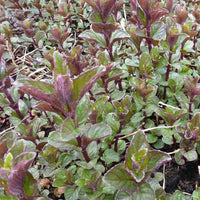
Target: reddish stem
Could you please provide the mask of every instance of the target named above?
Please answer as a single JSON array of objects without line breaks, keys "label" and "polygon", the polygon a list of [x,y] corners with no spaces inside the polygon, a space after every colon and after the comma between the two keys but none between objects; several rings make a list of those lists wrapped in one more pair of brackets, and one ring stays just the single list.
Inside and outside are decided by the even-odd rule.
[{"label": "reddish stem", "polygon": [[[172,54],[170,51],[169,56],[169,63],[167,67],[166,75],[165,80],[167,82],[169,78],[169,76],[171,69],[171,62]],[[166,99],[167,86],[165,86],[164,89],[163,99]]]}]

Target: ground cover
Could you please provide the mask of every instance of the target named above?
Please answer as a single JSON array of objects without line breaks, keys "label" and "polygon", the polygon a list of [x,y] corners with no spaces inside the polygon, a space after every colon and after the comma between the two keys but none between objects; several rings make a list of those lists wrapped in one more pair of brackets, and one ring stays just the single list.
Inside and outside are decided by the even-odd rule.
[{"label": "ground cover", "polygon": [[200,1],[170,0],[166,1],[148,0],[80,0],[0,0],[0,188],[0,199],[21,200],[46,200],[50,199],[85,200],[115,200],[200,200],[199,158],[200,150],[200,28]]}]

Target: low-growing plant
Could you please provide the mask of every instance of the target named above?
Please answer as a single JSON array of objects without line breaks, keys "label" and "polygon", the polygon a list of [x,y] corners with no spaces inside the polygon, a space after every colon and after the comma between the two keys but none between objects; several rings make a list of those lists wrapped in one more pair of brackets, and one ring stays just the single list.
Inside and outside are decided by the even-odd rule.
[{"label": "low-growing plant", "polygon": [[98,199],[107,200],[111,199],[158,200],[199,199],[200,193],[198,185],[188,194],[183,191],[177,190],[170,194],[165,189],[167,168],[173,160],[177,165],[183,166],[190,162],[197,162],[200,152],[199,140],[200,136],[199,127],[200,120],[199,87],[199,27],[200,20],[198,2],[179,0],[160,1],[156,0],[80,0],[30,0],[26,1],[18,0],[0,0],[0,122],[2,122],[0,136],[0,199],[27,200],[69,199],[74,200]]}]

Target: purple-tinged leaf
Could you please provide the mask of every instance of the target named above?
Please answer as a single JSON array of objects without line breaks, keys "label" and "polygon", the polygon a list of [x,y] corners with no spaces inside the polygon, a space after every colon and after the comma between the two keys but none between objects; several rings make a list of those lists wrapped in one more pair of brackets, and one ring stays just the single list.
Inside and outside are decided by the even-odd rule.
[{"label": "purple-tinged leaf", "polygon": [[115,3],[114,12],[116,16],[117,14],[124,4],[124,1],[119,1],[121,2]]},{"label": "purple-tinged leaf", "polygon": [[131,9],[134,11],[138,10],[137,9],[136,0],[128,0],[130,1]]},{"label": "purple-tinged leaf", "polygon": [[68,75],[58,75],[55,82],[55,95],[59,104],[62,106],[68,106],[68,110],[71,109],[71,106],[75,100],[74,89],[73,85],[73,81],[71,79]]},{"label": "purple-tinged leaf", "polygon": [[14,195],[20,199],[26,198],[26,196],[24,190],[24,182],[25,176],[26,176],[28,172],[28,168],[29,168],[33,161],[34,160],[25,160],[27,161],[22,161],[17,164],[11,171],[8,177],[8,188],[10,193]]},{"label": "purple-tinged leaf", "polygon": [[39,89],[32,86],[20,86],[19,89],[21,91],[34,97],[35,99],[40,100],[41,100],[51,103],[51,101],[50,100],[52,95],[44,93],[43,91]]},{"label": "purple-tinged leaf", "polygon": [[173,32],[171,30],[167,38],[167,41],[170,47],[171,52],[173,48],[173,47],[176,43],[178,39],[179,36],[180,35]]},{"label": "purple-tinged leaf", "polygon": [[146,136],[142,131],[140,131],[134,135],[128,148],[126,152],[125,159],[125,166],[127,170],[134,178],[137,182],[141,182],[145,177],[145,173],[147,169],[149,160],[149,155],[148,151],[149,149],[149,145],[147,141]]},{"label": "purple-tinged leaf", "polygon": [[[10,170],[6,168],[0,168],[0,179],[2,179],[6,181],[8,180],[8,176],[10,172]],[[1,180],[0,182],[0,187],[1,185]]]},{"label": "purple-tinged leaf", "polygon": [[167,3],[166,7],[169,12],[170,13],[172,9],[173,5],[173,0],[168,0]]},{"label": "purple-tinged leaf", "polygon": [[30,160],[34,160],[34,159],[36,155],[36,153],[34,152],[24,152],[20,154],[15,157],[14,162],[15,164],[16,162],[16,164],[21,162],[24,161]]},{"label": "purple-tinged leaf", "polygon": [[42,111],[56,112],[57,110],[52,107],[51,104],[48,103],[44,101],[42,101],[40,102],[34,107]]},{"label": "purple-tinged leaf", "polygon": [[[80,99],[80,95],[81,91],[84,87],[84,86],[88,85],[88,84],[92,79],[93,78],[94,78],[97,73],[102,71],[106,69],[103,67],[95,67],[91,69],[85,72],[84,72],[79,76],[73,80],[73,83],[75,95],[76,100]],[[85,91],[83,92],[88,92],[86,91]]]},{"label": "purple-tinged leaf", "polygon": [[82,86],[80,93],[79,94],[79,101],[86,93],[87,92],[88,92],[96,82],[99,78],[103,76],[109,72],[113,66],[112,65],[108,65],[110,66],[107,66],[105,70],[102,69],[105,67],[103,67],[97,72],[101,71],[101,72],[93,76],[90,80],[90,81],[85,84],[83,88]]},{"label": "purple-tinged leaf", "polygon": [[150,175],[152,173],[161,166],[165,163],[171,161],[171,159],[170,155],[169,155],[166,153],[161,151],[155,150],[151,150],[150,153],[150,160],[149,160],[147,173]]},{"label": "purple-tinged leaf", "polygon": [[168,10],[157,8],[159,9],[152,10],[151,13],[151,19],[150,23],[153,24],[155,22],[159,21],[161,17],[162,17],[168,14]]},{"label": "purple-tinged leaf", "polygon": [[117,0],[105,0],[102,7],[102,15],[104,19],[104,22],[106,22],[107,18],[110,14],[112,11],[115,5],[116,1]]},{"label": "purple-tinged leaf", "polygon": [[96,11],[100,13],[101,11],[101,9],[97,2],[96,0],[96,2],[92,0],[83,0],[86,2]]},{"label": "purple-tinged leaf", "polygon": [[97,33],[103,33],[105,32],[110,36],[112,33],[113,32],[117,29],[117,25],[111,24],[94,23],[92,23],[92,29]]},{"label": "purple-tinged leaf", "polygon": [[52,29],[51,32],[53,36],[56,40],[61,41],[61,34],[60,29],[56,28],[54,29]]},{"label": "purple-tinged leaf", "polygon": [[103,180],[108,184],[112,186],[121,191],[133,192],[136,191],[137,187],[137,185],[131,175],[127,172],[123,163],[119,163],[121,164],[116,165],[107,172],[104,176]]},{"label": "purple-tinged leaf", "polygon": [[150,15],[152,0],[147,0],[149,1],[143,0],[137,0],[137,3],[140,4],[136,6],[139,6],[140,5],[142,9],[148,17]]},{"label": "purple-tinged leaf", "polygon": [[182,25],[183,25],[186,20],[188,16],[188,12],[181,7],[180,5],[176,5],[176,11],[177,13],[176,22]]}]

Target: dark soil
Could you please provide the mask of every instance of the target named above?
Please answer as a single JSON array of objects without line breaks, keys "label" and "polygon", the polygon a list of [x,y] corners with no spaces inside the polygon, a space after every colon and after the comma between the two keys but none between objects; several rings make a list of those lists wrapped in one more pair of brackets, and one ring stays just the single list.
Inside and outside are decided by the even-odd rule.
[{"label": "dark soil", "polygon": [[186,162],[183,166],[177,165],[177,164],[173,159],[170,163],[166,164],[165,175],[166,183],[165,187],[165,191],[168,193],[172,193],[176,190],[179,190],[183,192],[192,193],[199,185],[200,187],[200,180],[198,170],[198,165],[200,165],[200,158],[198,161],[190,162]]}]

